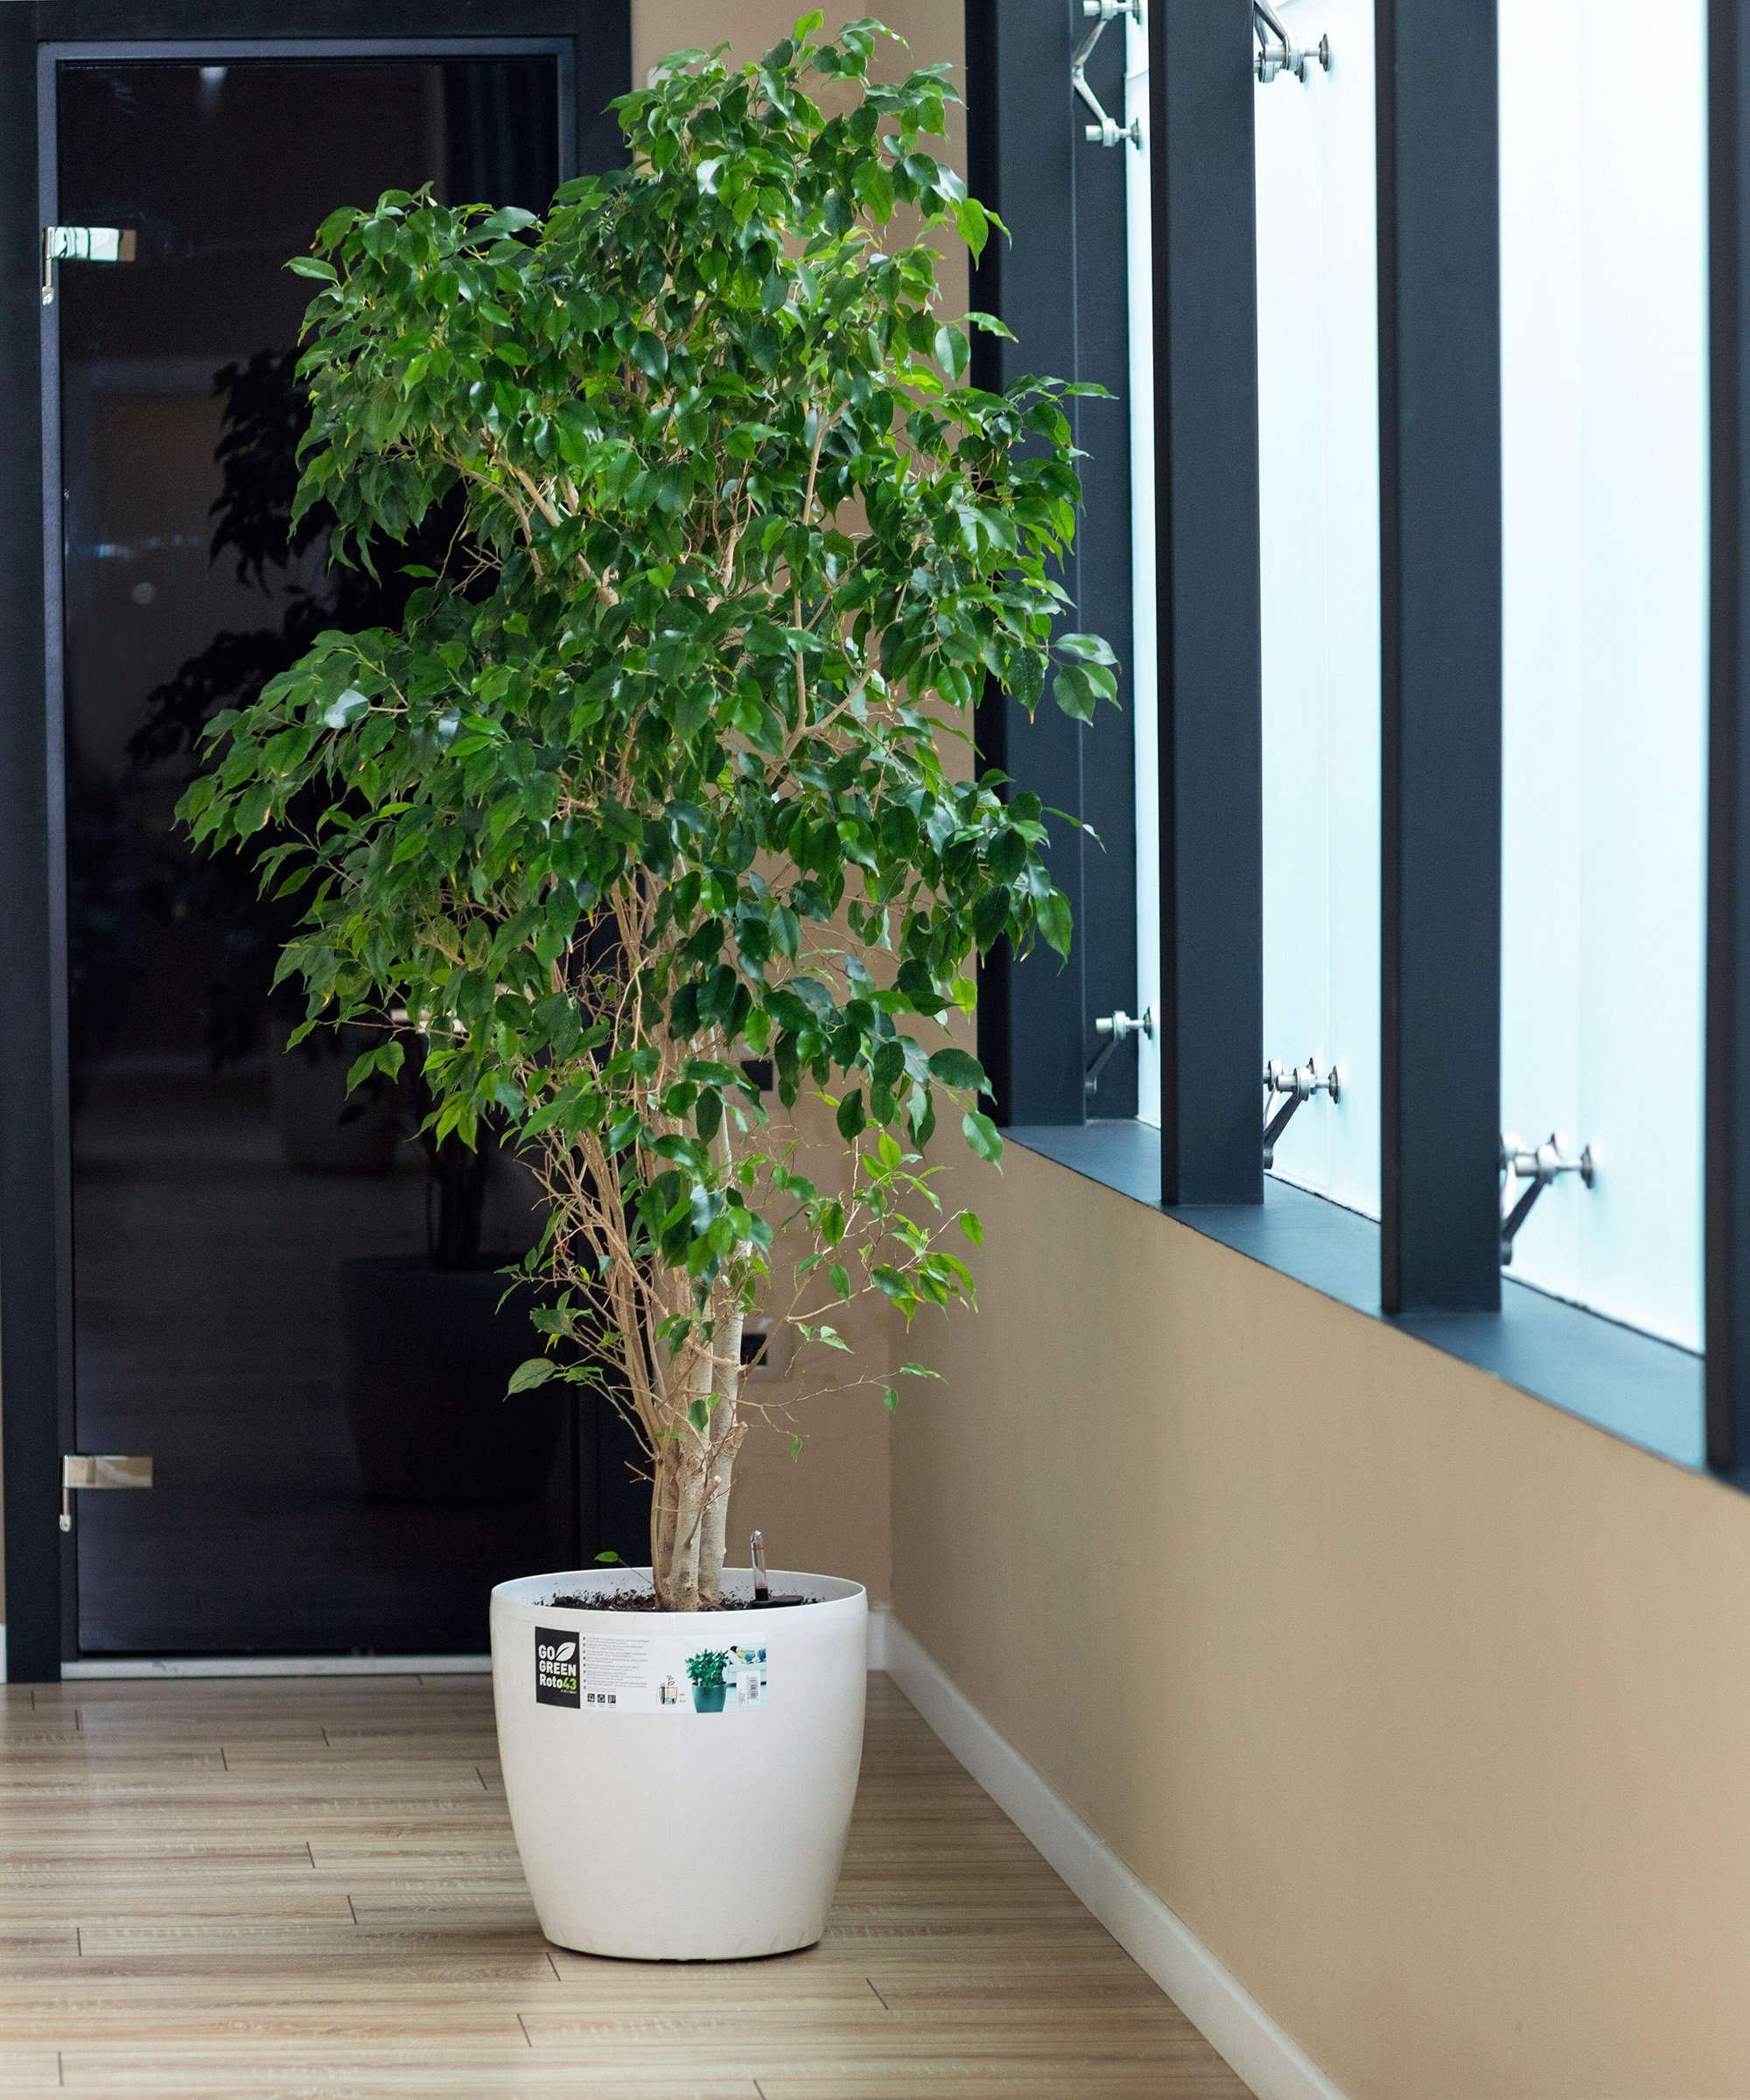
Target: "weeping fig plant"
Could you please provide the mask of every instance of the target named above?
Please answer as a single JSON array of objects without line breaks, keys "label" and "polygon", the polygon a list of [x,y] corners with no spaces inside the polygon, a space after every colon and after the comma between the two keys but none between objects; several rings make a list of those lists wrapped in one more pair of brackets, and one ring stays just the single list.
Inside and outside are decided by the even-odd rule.
[{"label": "weeping fig plant", "polygon": [[[547,218],[399,193],[331,216],[296,268],[316,281],[301,368],[313,402],[298,505],[330,507],[332,559],[376,564],[459,486],[466,521],[442,574],[424,571],[398,628],[325,635],[253,705],[215,719],[216,759],[180,806],[197,838],[221,849],[275,827],[261,878],[306,904],[281,967],[307,989],[309,1023],[376,1023],[383,1033],[353,1071],[395,1074],[415,1032],[438,1136],[506,1130],[538,1170],[551,1205],[529,1271],[544,1277],[548,1348],[513,1383],[593,1376],[605,1357],[651,1468],[653,1580],[666,1609],[718,1600],[732,1467],[745,1430],[741,1325],[756,1303],[830,1346],[834,1306],[874,1292],[911,1315],[973,1296],[956,1245],[982,1237],[975,1214],[943,1207],[926,1154],[941,1119],[987,1161],[1002,1145],[978,1100],[985,1077],[949,1026],[972,1010],[975,959],[998,940],[1068,952],[1071,913],[1046,872],[1040,801],[948,762],[987,682],[1086,721],[1116,690],[1105,642],[1066,632],[1055,565],[1072,538],[1079,489],[1062,384],[1028,378],[998,394],[969,385],[967,335],[941,308],[933,232],[952,227],[977,252],[995,222],[925,142],[944,137],[945,67],[871,78],[881,24],[858,20],[827,41],[814,14],[755,65],[686,51],[616,105],[630,151],[625,172],[563,186]],[[831,1102],[843,1161],[818,1186],[772,1136],[747,1063],[768,1059],[787,1105],[806,1087]]]}]

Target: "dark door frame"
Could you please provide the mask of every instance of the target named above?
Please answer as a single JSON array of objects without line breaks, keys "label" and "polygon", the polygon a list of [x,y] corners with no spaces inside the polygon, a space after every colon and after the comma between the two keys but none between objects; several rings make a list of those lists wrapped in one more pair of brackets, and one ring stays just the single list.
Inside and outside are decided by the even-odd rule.
[{"label": "dark door frame", "polygon": [[560,59],[560,174],[611,166],[619,158],[619,131],[602,105],[630,87],[630,0],[318,0],[291,24],[263,0],[199,5],[51,0],[0,10],[0,399],[43,402],[41,420],[13,413],[0,426],[0,617],[10,642],[0,682],[0,1466],[4,1465],[8,1674],[16,1681],[52,1681],[78,1652],[75,1542],[58,1530],[60,1454],[75,1447],[66,1013],[58,310],[43,308],[38,290],[38,228],[52,219],[56,186],[53,88],[56,64],[67,59],[359,58],[552,53]]}]

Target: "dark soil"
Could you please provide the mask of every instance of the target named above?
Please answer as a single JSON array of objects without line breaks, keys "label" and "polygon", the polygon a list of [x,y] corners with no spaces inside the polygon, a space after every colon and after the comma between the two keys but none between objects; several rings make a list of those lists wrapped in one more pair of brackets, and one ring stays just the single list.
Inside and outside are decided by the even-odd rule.
[{"label": "dark soil", "polygon": [[[585,1596],[578,1593],[556,1594],[548,1600],[548,1608],[586,1609],[634,1613],[656,1613],[661,1609],[652,1592],[631,1590]],[[715,1606],[700,1604],[699,1611],[763,1609],[806,1605],[818,1601],[813,1598],[774,1595],[765,1600],[728,1599]]]}]

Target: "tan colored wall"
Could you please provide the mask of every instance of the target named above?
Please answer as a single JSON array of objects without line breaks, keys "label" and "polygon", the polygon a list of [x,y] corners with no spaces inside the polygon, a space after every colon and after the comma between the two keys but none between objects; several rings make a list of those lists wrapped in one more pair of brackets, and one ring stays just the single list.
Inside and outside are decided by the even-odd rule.
[{"label": "tan colored wall", "polygon": [[[826,1314],[855,1354],[849,1356],[818,1341],[796,1346],[788,1378],[749,1382],[743,1391],[749,1432],[736,1465],[728,1532],[732,1564],[745,1564],[749,1530],[761,1529],[771,1566],[844,1575],[863,1582],[873,1600],[886,1601],[891,1595],[891,1424],[880,1395],[894,1359],[888,1301],[876,1295]],[[830,1112],[813,1095],[803,1094],[791,1116],[771,1097],[774,1148],[799,1140],[795,1166],[823,1186],[832,1186],[844,1152]],[[781,1239],[774,1252],[773,1285],[761,1308],[783,1312],[791,1303]],[[799,1243],[788,1250],[790,1263],[808,1250]],[[791,1443],[800,1434],[802,1449],[792,1458]]]},{"label": "tan colored wall", "polygon": [[894,1448],[896,1613],[984,1713],[1355,2100],[1750,2094],[1750,1501],[1636,1450],[1013,1146],[977,1197],[988,1227],[979,1319],[933,1327],[924,1348],[947,1381],[901,1409]]}]

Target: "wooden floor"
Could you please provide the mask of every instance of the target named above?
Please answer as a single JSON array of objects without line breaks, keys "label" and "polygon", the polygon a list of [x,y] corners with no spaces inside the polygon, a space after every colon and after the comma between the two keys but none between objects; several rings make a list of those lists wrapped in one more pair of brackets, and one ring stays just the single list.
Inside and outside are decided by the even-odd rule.
[{"label": "wooden floor", "polygon": [[495,1758],[488,1684],[481,1678],[209,1681],[0,1688],[0,2091],[262,2096],[603,2095],[664,2100],[1243,2100],[1246,2090],[953,1760],[884,1677],[876,1676],[856,1828],[827,1939],[808,1953],[732,1965],[649,1966],[584,1958],[547,1947],[519,1872]]}]

